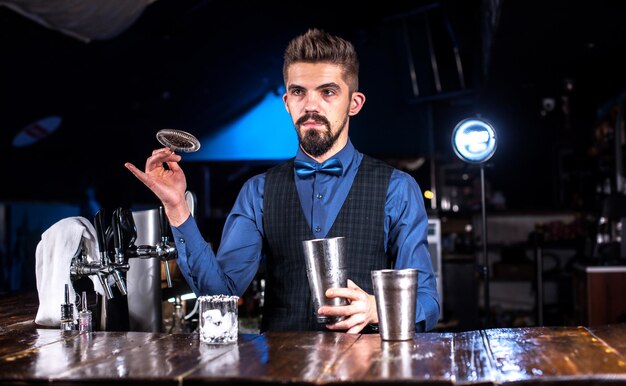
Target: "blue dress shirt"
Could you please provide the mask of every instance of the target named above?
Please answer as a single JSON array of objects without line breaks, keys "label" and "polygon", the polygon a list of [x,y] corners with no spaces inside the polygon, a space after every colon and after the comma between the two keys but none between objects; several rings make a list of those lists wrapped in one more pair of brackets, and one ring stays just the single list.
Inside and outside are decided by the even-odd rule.
[{"label": "blue dress shirt", "polygon": [[[243,186],[226,220],[218,252],[214,253],[210,244],[205,241],[192,216],[179,226],[172,229],[178,253],[178,265],[187,282],[196,294],[235,294],[241,296],[255,276],[261,260],[264,233],[263,226],[263,194],[266,173],[262,173],[249,179]],[[385,207],[385,247],[388,254],[395,257],[395,269],[414,268],[419,269],[416,315],[416,324],[425,320],[425,331],[432,330],[438,321],[440,309],[436,283],[427,243],[428,220],[420,188],[414,178],[406,173],[395,169],[390,178]],[[333,157],[339,159],[343,166],[343,175],[339,177],[317,172],[313,177],[300,178],[293,172],[298,193],[307,222],[311,225],[312,234],[317,238],[325,237],[336,218],[349,192],[363,157],[348,140],[347,145]],[[315,162],[299,148],[295,160]]]}]

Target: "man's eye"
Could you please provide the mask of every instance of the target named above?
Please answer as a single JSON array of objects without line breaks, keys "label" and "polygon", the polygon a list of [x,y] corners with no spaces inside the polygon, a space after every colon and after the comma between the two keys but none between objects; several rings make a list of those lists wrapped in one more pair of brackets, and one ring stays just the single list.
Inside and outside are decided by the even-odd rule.
[{"label": "man's eye", "polygon": [[292,95],[302,95],[303,91],[299,89],[293,89],[292,91]]},{"label": "man's eye", "polygon": [[329,96],[336,94],[334,93],[336,92],[332,89],[326,89],[323,91],[324,95]]}]

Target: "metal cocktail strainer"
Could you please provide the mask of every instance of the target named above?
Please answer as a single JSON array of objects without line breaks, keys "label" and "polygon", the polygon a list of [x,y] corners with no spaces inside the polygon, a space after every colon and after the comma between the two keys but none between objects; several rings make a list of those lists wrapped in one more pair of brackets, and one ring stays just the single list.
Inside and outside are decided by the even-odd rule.
[{"label": "metal cocktail strainer", "polygon": [[173,129],[162,129],[157,132],[156,137],[160,143],[175,152],[183,152],[187,153],[191,152],[195,152],[199,150],[201,145],[198,139],[190,133],[181,130]]}]

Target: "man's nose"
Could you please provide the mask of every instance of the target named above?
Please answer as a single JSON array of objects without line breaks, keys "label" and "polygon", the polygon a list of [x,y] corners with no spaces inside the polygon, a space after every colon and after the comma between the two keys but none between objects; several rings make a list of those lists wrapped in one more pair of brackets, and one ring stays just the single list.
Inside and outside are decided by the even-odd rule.
[{"label": "man's nose", "polygon": [[305,105],[305,112],[308,113],[315,113],[319,112],[319,101],[316,95],[308,94],[306,98]]}]

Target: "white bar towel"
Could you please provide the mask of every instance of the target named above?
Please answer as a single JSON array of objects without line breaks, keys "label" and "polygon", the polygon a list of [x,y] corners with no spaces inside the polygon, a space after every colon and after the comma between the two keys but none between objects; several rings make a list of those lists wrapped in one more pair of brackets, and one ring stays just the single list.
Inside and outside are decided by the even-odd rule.
[{"label": "white bar towel", "polygon": [[[85,217],[67,217],[54,224],[43,233],[41,240],[36,247],[36,276],[39,304],[38,311],[34,323],[45,326],[60,326],[61,304],[65,302],[65,284],[69,284],[70,302],[74,303],[74,314],[77,318],[76,295],[70,279],[70,267],[72,259],[80,249],[82,239],[88,261],[99,262],[99,253],[94,226]],[[90,276],[94,284],[94,288],[98,293],[103,294],[103,290],[96,276]]]}]

